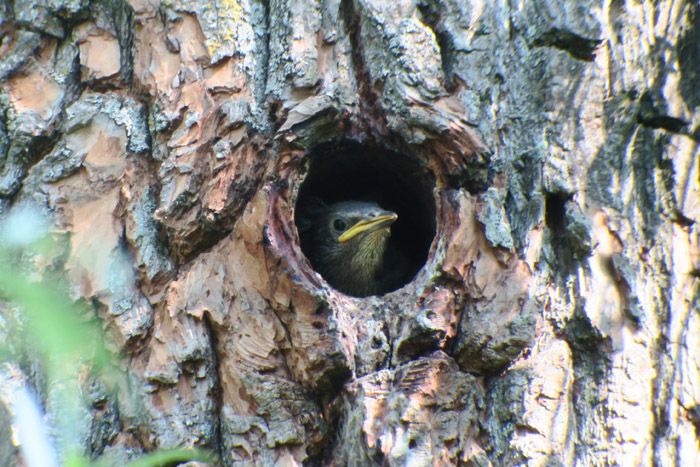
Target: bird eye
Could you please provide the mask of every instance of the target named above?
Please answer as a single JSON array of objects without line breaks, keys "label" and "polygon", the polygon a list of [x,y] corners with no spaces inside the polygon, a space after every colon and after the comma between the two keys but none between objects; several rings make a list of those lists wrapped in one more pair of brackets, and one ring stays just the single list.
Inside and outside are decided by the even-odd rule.
[{"label": "bird eye", "polygon": [[340,219],[335,219],[333,223],[333,228],[338,231],[343,231],[346,229],[346,225],[344,221]]}]

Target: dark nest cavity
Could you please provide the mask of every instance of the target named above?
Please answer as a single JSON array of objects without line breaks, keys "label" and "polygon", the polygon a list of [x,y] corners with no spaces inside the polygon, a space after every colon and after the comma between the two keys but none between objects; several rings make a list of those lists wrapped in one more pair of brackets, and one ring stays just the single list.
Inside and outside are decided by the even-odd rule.
[{"label": "dark nest cavity", "polygon": [[[432,173],[419,158],[385,149],[377,146],[352,142],[337,142],[316,147],[309,153],[310,163],[308,173],[300,188],[295,208],[297,228],[308,208],[320,200],[329,205],[337,202],[350,200],[375,202],[385,209],[398,213],[398,220],[392,225],[388,249],[399,252],[403,259],[399,271],[390,271],[397,279],[383,287],[380,293],[386,293],[400,288],[412,280],[426,262],[436,230],[436,205],[434,197],[435,178]],[[313,260],[311,236],[298,227],[302,250],[317,271],[318,269]]]}]

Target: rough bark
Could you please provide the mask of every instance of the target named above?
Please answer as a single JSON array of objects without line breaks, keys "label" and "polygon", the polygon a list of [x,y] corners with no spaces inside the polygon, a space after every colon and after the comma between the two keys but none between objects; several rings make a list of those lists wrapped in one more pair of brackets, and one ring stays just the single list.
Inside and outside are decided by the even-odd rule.
[{"label": "rough bark", "polygon": [[[92,454],[122,461],[163,446],[202,446],[216,451],[222,464],[277,465],[694,465],[699,463],[700,333],[696,277],[700,276],[697,218],[700,214],[700,6],[691,0],[530,2],[329,0],[317,1],[43,0],[29,3],[21,0],[2,5],[0,156],[0,215],[21,204],[38,205],[49,215],[66,248],[49,261],[52,274],[61,269],[72,298],[92,302],[116,348],[125,354],[131,394],[119,399],[97,381],[88,389],[84,448]],[[363,164],[411,183],[433,218],[418,219],[436,230],[424,265],[409,284],[384,296],[354,298],[335,291],[311,267],[301,249],[293,215],[305,182],[338,163],[361,171]],[[316,188],[329,194],[335,188],[316,179]]]}]

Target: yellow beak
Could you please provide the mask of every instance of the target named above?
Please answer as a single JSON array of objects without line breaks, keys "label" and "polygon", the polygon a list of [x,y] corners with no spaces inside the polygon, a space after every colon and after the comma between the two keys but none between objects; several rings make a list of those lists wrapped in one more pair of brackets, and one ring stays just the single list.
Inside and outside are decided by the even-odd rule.
[{"label": "yellow beak", "polygon": [[364,220],[357,223],[337,238],[340,243],[346,243],[357,235],[365,231],[374,230],[391,225],[391,224],[397,220],[398,214],[393,214],[380,216],[369,220]]}]

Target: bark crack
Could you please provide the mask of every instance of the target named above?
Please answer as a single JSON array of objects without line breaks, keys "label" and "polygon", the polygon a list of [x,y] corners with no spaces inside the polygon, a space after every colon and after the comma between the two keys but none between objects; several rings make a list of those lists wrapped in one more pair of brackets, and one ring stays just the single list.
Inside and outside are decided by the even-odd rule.
[{"label": "bark crack", "polygon": [[255,45],[255,55],[257,58],[253,75],[254,84],[253,94],[255,105],[251,110],[253,117],[252,121],[258,131],[267,132],[271,131],[270,114],[266,111],[268,91],[267,89],[270,63],[270,7],[269,0],[261,0],[255,10],[253,15],[256,38]]},{"label": "bark crack", "polygon": [[[432,2],[425,2],[419,1],[416,6],[421,15],[421,20],[433,33],[439,49],[444,80],[443,86],[449,92],[454,91],[456,87],[453,70],[454,64],[455,49],[452,38],[449,34],[440,28],[442,20],[443,12],[436,9]],[[476,126],[474,123],[469,125]]]},{"label": "bark crack", "polygon": [[388,131],[388,125],[378,95],[373,89],[372,80],[364,59],[364,48],[361,36],[361,13],[356,11],[352,0],[342,0],[340,8],[347,36],[351,46],[351,57],[359,99],[360,115],[367,118],[362,120],[368,127],[376,129],[382,135],[386,135]]},{"label": "bark crack", "polygon": [[217,339],[214,327],[208,313],[205,313],[201,319],[209,336],[209,343],[211,347],[211,363],[212,377],[214,381],[212,386],[211,395],[214,404],[214,408],[216,416],[216,420],[214,428],[214,448],[219,459],[224,459],[222,449],[225,445],[222,434],[221,417],[221,412],[223,405],[223,393],[221,385],[220,363],[217,352]]}]

